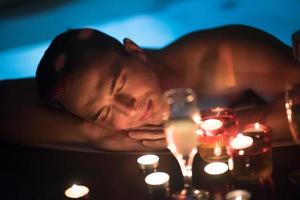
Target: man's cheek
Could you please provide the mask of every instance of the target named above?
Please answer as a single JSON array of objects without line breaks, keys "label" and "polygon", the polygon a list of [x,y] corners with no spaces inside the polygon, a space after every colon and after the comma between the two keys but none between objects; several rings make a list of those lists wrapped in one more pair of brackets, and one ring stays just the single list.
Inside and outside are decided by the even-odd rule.
[{"label": "man's cheek", "polygon": [[112,122],[112,127],[116,129],[121,130],[130,128],[130,125],[127,118],[121,117],[115,117]]}]

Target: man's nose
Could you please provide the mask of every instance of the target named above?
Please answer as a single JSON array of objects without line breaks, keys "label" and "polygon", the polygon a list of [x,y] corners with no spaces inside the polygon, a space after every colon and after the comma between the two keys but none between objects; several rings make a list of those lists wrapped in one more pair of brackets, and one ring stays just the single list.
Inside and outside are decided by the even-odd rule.
[{"label": "man's nose", "polygon": [[130,95],[126,94],[120,94],[116,96],[115,95],[114,102],[114,108],[125,115],[130,116],[134,116],[136,113],[136,106],[137,102],[135,98]]}]

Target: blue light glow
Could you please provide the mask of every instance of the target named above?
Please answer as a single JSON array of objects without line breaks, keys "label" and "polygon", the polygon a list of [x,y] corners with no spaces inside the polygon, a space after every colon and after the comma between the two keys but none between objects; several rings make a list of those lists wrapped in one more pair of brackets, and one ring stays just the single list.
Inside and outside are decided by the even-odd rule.
[{"label": "blue light glow", "polygon": [[[210,0],[202,1],[190,0],[180,1],[174,0],[164,1],[154,0],[150,1],[136,0],[129,1],[133,7],[129,6],[125,3],[111,8],[102,12],[99,11],[98,21],[92,19],[97,18],[97,14],[93,13],[89,14],[86,12],[79,18],[72,22],[71,13],[79,12],[82,6],[97,10],[92,4],[96,2],[98,7],[100,1],[92,0],[88,1],[77,1],[74,3],[68,3],[54,10],[41,14],[34,14],[25,17],[5,20],[0,19],[0,28],[6,31],[2,35],[2,39],[10,33],[6,30],[11,30],[14,23],[17,28],[19,26],[24,28],[25,23],[28,30],[16,31],[9,37],[21,37],[24,39],[33,37],[31,29],[36,27],[39,21],[56,21],[59,25],[55,31],[59,33],[69,28],[86,27],[90,27],[98,29],[115,37],[121,41],[126,37],[130,38],[142,47],[155,48],[163,47],[177,38],[191,31],[209,28],[226,24],[242,24],[254,26],[262,29],[274,35],[290,46],[290,37],[293,32],[300,28],[300,1],[290,0],[283,1],[279,0],[266,0],[262,1],[258,0]],[[0,43],[0,80],[34,76],[37,65],[45,50],[53,37],[49,37],[49,39],[23,46],[10,48],[2,48]],[[46,24],[44,29],[35,29],[42,34],[54,28]],[[115,17],[108,17],[111,13]],[[64,19],[67,25],[62,24]],[[61,14],[67,14],[63,18]],[[118,11],[122,14],[117,15]],[[10,42],[5,41],[6,45]]]}]

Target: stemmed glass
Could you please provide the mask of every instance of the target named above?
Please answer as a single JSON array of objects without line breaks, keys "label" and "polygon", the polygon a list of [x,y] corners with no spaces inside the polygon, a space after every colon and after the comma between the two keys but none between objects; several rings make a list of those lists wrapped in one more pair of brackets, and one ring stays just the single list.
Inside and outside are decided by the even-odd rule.
[{"label": "stemmed glass", "polygon": [[192,164],[194,157],[197,152],[197,130],[199,126],[200,119],[200,115],[199,111],[197,107],[197,103],[196,96],[193,90],[188,88],[178,88],[176,89],[172,89],[165,92],[165,100],[170,109],[168,114],[165,118],[164,125],[164,130],[166,134],[168,148],[176,158],[180,166],[181,170],[184,180],[184,188],[179,192],[173,194],[172,197],[178,199],[200,199],[204,197],[209,195],[208,191],[200,190],[196,189],[192,187]]},{"label": "stemmed glass", "polygon": [[[290,131],[293,138],[295,142],[299,145],[300,145],[300,83],[296,84],[289,84],[286,89],[285,96],[285,104],[288,122]],[[291,181],[295,183],[300,184],[300,169],[297,170],[292,172],[289,177]]]},{"label": "stemmed glass", "polygon": [[299,84],[289,85],[287,86],[285,96],[285,104],[288,122],[289,122],[289,126],[292,136],[294,140],[297,144],[300,144],[300,82]]}]

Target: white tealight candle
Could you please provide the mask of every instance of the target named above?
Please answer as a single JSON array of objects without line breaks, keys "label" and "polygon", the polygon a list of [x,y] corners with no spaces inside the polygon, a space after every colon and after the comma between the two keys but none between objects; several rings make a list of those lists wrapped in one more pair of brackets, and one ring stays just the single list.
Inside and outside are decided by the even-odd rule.
[{"label": "white tealight candle", "polygon": [[231,140],[230,144],[231,148],[236,149],[244,149],[249,147],[253,144],[253,140],[252,138],[248,136],[244,136],[244,135],[240,133],[241,134],[239,134],[232,140]]},{"label": "white tealight candle", "polygon": [[225,200],[249,200],[251,197],[251,193],[245,190],[234,190],[232,191],[227,193],[225,198],[227,199]]},{"label": "white tealight candle", "polygon": [[169,179],[169,175],[167,173],[161,172],[155,172],[150,174],[145,177],[145,182],[146,182],[148,186],[153,187],[168,187]]},{"label": "white tealight candle", "polygon": [[211,131],[216,130],[222,127],[223,123],[220,120],[216,119],[208,119],[204,121],[201,126],[202,128],[208,131]]},{"label": "white tealight candle", "polygon": [[65,191],[65,195],[69,198],[80,198],[88,194],[89,192],[89,191],[88,187],[82,185],[78,185],[74,184],[72,186]]},{"label": "white tealight candle", "polygon": [[148,155],[144,155],[138,158],[137,161],[141,169],[146,170],[151,170],[157,168],[159,161],[159,157],[157,155],[149,154]]},{"label": "white tealight candle", "polygon": [[204,171],[208,174],[213,175],[217,175],[225,173],[227,170],[228,172],[228,165],[226,163],[220,162],[213,162],[208,164],[204,167]]}]

